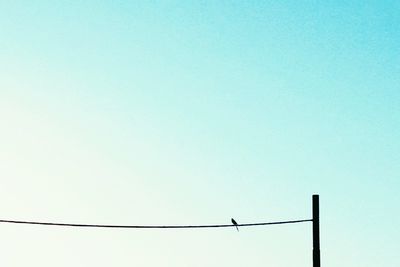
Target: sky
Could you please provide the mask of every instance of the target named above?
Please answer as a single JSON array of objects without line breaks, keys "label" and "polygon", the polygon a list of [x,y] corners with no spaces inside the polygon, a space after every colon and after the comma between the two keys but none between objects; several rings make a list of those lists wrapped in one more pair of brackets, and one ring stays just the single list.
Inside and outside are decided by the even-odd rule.
[{"label": "sky", "polygon": [[[0,1],[0,219],[102,224],[227,224],[232,216],[240,223],[303,219],[311,219],[311,195],[320,194],[321,232],[321,260],[323,266],[396,267],[400,265],[398,250],[400,216],[398,212],[400,174],[400,5],[397,1],[28,1]],[[310,223],[243,228],[238,232],[233,228],[184,230],[86,229],[0,224],[1,266],[175,266],[241,267],[246,266],[304,267],[312,265],[312,235]]]}]

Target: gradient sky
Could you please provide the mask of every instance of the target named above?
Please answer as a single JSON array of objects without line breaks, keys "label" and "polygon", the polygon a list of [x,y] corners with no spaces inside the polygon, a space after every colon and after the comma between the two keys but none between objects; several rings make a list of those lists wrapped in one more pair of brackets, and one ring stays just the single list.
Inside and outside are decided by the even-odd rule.
[{"label": "gradient sky", "polygon": [[[190,224],[229,223],[232,216],[240,223],[311,218],[311,194],[319,193],[321,197],[321,245],[323,266],[399,267],[400,261],[398,250],[399,230],[400,140],[400,1],[142,1],[0,1],[0,193],[1,219],[56,221],[77,223],[140,224]],[[292,225],[236,229],[162,230],[69,229],[0,224],[0,266],[171,266],[176,267],[311,266],[311,223]]]}]

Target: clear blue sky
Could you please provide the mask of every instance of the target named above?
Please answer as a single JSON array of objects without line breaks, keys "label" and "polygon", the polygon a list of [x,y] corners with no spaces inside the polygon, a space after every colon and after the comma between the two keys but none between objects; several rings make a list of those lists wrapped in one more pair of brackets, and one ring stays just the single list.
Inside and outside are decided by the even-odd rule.
[{"label": "clear blue sky", "polygon": [[[321,245],[323,266],[400,267],[398,251],[400,216],[398,211],[400,202],[400,3],[396,1],[201,1],[1,1],[0,6],[0,185],[1,219],[11,219],[120,224],[190,224],[229,223],[232,216],[240,223],[311,218],[311,194],[321,194]],[[250,266],[301,267],[311,266],[311,224],[305,224],[242,229],[238,234],[234,229],[164,231],[64,229],[0,224],[1,266],[183,266],[236,267]]]}]

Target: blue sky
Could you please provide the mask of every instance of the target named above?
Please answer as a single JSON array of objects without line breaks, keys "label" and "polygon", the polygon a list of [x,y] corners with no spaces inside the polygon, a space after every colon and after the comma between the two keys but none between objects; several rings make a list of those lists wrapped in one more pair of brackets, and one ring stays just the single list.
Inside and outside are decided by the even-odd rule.
[{"label": "blue sky", "polygon": [[[279,1],[212,2],[156,1],[87,1],[83,3],[64,1],[2,1],[0,5],[0,110],[0,168],[2,219],[16,219],[119,224],[190,224],[229,223],[231,217],[244,222],[311,218],[311,194],[321,194],[321,239],[323,266],[399,266],[398,246],[400,217],[397,212],[399,204],[400,144],[400,4],[396,1]],[[0,229],[3,266],[39,265],[44,266],[232,266],[311,266],[311,224],[242,229],[238,234],[234,229],[187,231],[137,231],[56,229],[2,224]]]}]

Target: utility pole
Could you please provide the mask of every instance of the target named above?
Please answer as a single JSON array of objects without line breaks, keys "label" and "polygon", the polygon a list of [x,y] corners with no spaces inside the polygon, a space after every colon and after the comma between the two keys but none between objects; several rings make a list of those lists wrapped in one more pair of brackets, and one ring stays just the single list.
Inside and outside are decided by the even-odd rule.
[{"label": "utility pole", "polygon": [[312,221],[313,225],[313,267],[320,267],[320,230],[319,209],[319,195],[313,195],[312,198],[312,209],[313,217]]}]

